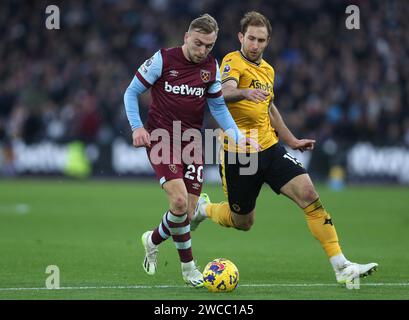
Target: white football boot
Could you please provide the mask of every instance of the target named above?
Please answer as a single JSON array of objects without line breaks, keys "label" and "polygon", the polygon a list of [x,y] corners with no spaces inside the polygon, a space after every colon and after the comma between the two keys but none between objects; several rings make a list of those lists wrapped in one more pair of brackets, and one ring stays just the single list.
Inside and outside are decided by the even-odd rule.
[{"label": "white football boot", "polygon": [[156,271],[157,267],[157,262],[158,246],[154,245],[150,239],[151,235],[154,231],[146,231],[142,236],[141,240],[145,250],[145,255],[144,260],[142,265],[145,271],[148,275],[154,275]]},{"label": "white football boot", "polygon": [[359,277],[366,277],[370,275],[377,270],[378,264],[376,263],[360,264],[347,261],[344,265],[335,272],[337,282],[341,284],[345,284],[353,282],[353,280]]},{"label": "white football boot", "polygon": [[181,263],[182,269],[182,276],[185,283],[192,287],[197,288],[203,287],[204,283],[203,275],[202,274],[196,266],[193,260],[192,262],[185,263]]},{"label": "white football boot", "polygon": [[195,209],[194,214],[190,222],[190,230],[193,231],[197,228],[199,224],[207,218],[205,210],[205,205],[209,204],[210,200],[209,196],[205,193],[201,193],[199,198]]}]

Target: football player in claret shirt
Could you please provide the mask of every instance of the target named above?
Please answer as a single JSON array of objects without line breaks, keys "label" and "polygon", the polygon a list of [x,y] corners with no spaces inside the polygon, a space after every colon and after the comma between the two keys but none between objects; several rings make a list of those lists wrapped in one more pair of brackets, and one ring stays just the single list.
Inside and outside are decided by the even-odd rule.
[{"label": "football player in claret shirt", "polygon": [[221,225],[247,231],[251,228],[254,220],[256,200],[262,186],[265,182],[278,194],[283,194],[295,202],[303,211],[309,228],[314,237],[320,242],[327,255],[334,270],[337,282],[342,283],[352,282],[356,278],[370,275],[377,267],[377,263],[359,264],[348,261],[342,253],[332,219],[322,204],[318,194],[308,174],[301,164],[279,144],[279,136],[291,149],[304,151],[313,149],[316,140],[296,138],[287,127],[273,101],[274,69],[263,58],[263,53],[269,43],[271,32],[271,26],[267,18],[261,14],[253,11],[245,14],[241,21],[241,30],[238,35],[242,49],[226,54],[221,65],[221,73],[223,94],[229,109],[240,130],[248,132],[252,129],[258,129],[258,143],[261,148],[258,152],[258,172],[253,175],[239,175],[241,163],[232,164],[227,161],[236,150],[231,150],[225,143],[221,164],[221,179],[229,202],[211,203],[207,194],[201,194],[195,214],[191,222],[191,229],[195,230],[200,222],[208,218]]},{"label": "football player in claret shirt", "polygon": [[[217,21],[209,15],[205,14],[192,21],[185,35],[183,46],[159,50],[138,69],[124,96],[125,110],[132,129],[133,146],[138,147],[146,147],[149,159],[159,181],[169,200],[169,208],[165,213],[159,225],[152,231],[145,232],[142,236],[142,242],[145,249],[143,268],[150,275],[156,274],[158,245],[171,236],[177,249],[181,263],[182,277],[187,284],[193,287],[203,287],[203,275],[197,268],[193,259],[190,232],[190,222],[201,191],[203,179],[203,154],[195,154],[193,162],[187,163],[181,156],[183,150],[191,141],[183,141],[182,136],[187,130],[194,129],[200,130],[203,123],[204,109],[207,102],[212,115],[224,130],[229,130],[236,146],[244,148],[249,144],[258,149],[258,145],[240,133],[225,104],[222,94],[219,68],[215,59],[209,54],[215,43],[218,31]],[[138,96],[149,88],[151,92],[152,102],[149,108],[146,129],[143,125],[139,115]],[[159,143],[152,136],[160,130],[169,132],[169,137],[162,136],[161,147],[168,147],[169,159],[164,162],[155,148]],[[179,125],[180,131],[175,129],[175,123]]]}]

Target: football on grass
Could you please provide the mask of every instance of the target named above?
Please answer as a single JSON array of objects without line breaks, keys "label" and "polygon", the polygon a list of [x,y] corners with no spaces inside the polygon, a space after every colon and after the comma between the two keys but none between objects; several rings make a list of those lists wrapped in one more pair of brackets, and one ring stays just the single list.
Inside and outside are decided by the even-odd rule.
[{"label": "football on grass", "polygon": [[218,258],[213,260],[207,264],[203,272],[204,282],[204,286],[211,292],[230,292],[234,290],[237,286],[239,281],[239,273],[238,269],[234,263],[227,259],[222,258]]}]

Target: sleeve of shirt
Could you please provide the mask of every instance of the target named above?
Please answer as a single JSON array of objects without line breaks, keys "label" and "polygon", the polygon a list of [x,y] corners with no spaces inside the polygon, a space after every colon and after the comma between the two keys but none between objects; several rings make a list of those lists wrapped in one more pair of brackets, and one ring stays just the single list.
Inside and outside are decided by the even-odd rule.
[{"label": "sleeve of shirt", "polygon": [[162,74],[163,61],[160,49],[150,58],[143,63],[138,69],[135,74],[139,81],[147,88],[148,88],[154,84],[158,78],[160,78]]},{"label": "sleeve of shirt", "polygon": [[275,96],[274,92],[274,88],[275,72],[273,68],[271,73],[272,85],[272,94],[271,101],[273,101]]},{"label": "sleeve of shirt", "polygon": [[124,97],[124,103],[126,114],[132,130],[143,127],[143,124],[140,117],[139,111],[139,107],[138,98],[141,94],[147,90],[147,89],[139,79],[135,75],[132,81],[125,92]]},{"label": "sleeve of shirt", "polygon": [[237,61],[236,62],[234,57],[230,57],[228,56],[223,59],[220,70],[221,74],[221,82],[223,83],[227,81],[232,80],[236,81],[238,84],[242,72],[240,69],[240,65]]},{"label": "sleeve of shirt", "polygon": [[222,92],[221,77],[219,69],[219,66],[216,60],[216,75],[215,80],[210,86],[207,92],[207,98],[216,98],[222,96]]},{"label": "sleeve of shirt", "polygon": [[217,121],[220,126],[229,136],[233,138],[236,143],[241,140],[244,136],[240,131],[230,113],[225,103],[223,96],[221,96],[214,98],[208,98],[207,101],[210,111],[215,120]]}]

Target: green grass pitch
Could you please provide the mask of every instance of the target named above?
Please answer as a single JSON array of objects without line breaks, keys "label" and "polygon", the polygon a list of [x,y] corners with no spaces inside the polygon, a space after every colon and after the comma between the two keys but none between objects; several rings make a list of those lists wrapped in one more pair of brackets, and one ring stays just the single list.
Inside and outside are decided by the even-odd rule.
[{"label": "green grass pitch", "polygon": [[[156,183],[132,181],[2,180],[0,184],[0,299],[248,299],[409,299],[409,188],[388,186],[378,187],[367,186],[349,187],[341,192],[332,192],[322,185],[318,188],[322,201],[332,216],[344,252],[350,260],[364,263],[374,261],[380,264],[379,270],[373,276],[361,280],[360,290],[351,290],[336,284],[332,269],[318,242],[311,236],[302,213],[291,201],[282,196],[277,196],[267,187],[262,190],[258,200],[255,224],[249,232],[223,228],[207,220],[192,234],[193,252],[197,264],[203,268],[210,260],[220,257],[231,259],[239,268],[240,280],[238,288],[230,294],[213,294],[204,289],[190,289],[182,281],[177,253],[173,243],[169,240],[160,247],[157,274],[152,277],[145,274],[142,268],[143,252],[140,237],[143,232],[156,226],[167,207],[166,195]],[[57,265],[60,270],[60,290],[51,290],[44,288],[48,275],[45,271],[48,265]],[[225,199],[220,186],[205,185],[203,189],[215,203]]]}]

